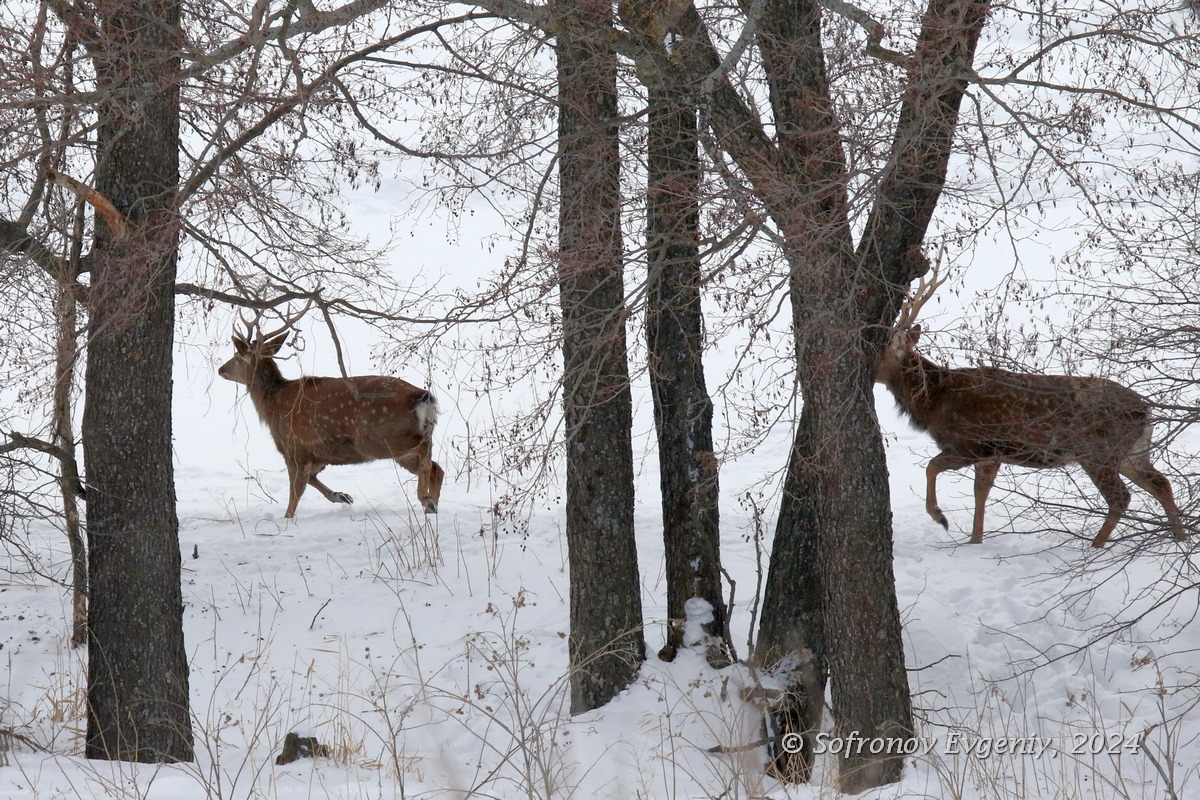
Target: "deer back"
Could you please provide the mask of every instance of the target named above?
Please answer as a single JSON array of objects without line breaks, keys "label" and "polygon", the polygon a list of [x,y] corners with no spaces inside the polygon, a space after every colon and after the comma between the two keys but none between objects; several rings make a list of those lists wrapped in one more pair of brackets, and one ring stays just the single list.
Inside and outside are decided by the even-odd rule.
[{"label": "deer back", "polygon": [[304,377],[287,382],[256,406],[268,426],[281,453],[302,460],[338,465],[401,457],[427,441],[436,419],[436,406],[432,394],[399,378],[384,376],[359,376],[347,378],[323,377]]}]

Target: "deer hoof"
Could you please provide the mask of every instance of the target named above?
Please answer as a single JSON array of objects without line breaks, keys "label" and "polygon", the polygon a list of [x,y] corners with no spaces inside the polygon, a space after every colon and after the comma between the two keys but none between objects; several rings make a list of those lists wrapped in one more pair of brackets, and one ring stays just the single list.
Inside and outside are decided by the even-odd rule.
[{"label": "deer hoof", "polygon": [[353,504],[353,498],[349,494],[342,492],[334,492],[332,499],[334,503]]}]

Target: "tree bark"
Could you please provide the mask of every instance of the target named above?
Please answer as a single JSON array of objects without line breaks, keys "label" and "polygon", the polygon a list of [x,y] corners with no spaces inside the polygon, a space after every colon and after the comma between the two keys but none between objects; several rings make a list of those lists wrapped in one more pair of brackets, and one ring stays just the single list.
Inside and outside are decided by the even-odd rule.
[{"label": "tree bark", "polygon": [[[813,439],[821,445],[811,450],[817,487],[816,514],[819,521],[819,562],[822,578],[825,654],[830,676],[835,737],[844,738],[856,733],[870,740],[907,739],[914,731],[892,562],[892,523],[887,465],[874,404],[873,386],[875,355],[862,342],[860,327],[845,319],[841,325],[831,324],[820,334],[807,336],[810,356],[801,367],[806,417],[813,415]],[[904,758],[889,754],[848,748],[840,754],[837,785],[842,792],[856,793],[901,779]]]},{"label": "tree bark", "polygon": [[633,521],[634,482],[631,438],[632,406],[627,363],[617,124],[616,58],[606,38],[612,23],[611,5],[603,0],[561,0],[555,7],[559,127],[560,226],[559,281],[562,312],[564,368],[563,385],[567,467],[566,531],[569,554],[571,594],[570,618],[571,706],[573,714],[593,709],[609,701],[633,679],[644,656],[640,586]]},{"label": "tree bark", "polygon": [[93,44],[98,89],[105,94],[99,109],[96,187],[132,223],[130,238],[118,242],[98,221],[90,293],[85,409],[82,428],[88,487],[88,536],[90,575],[88,717],[86,755],[91,758],[171,762],[193,759],[188,690],[188,667],[182,631],[181,569],[171,447],[172,348],[174,325],[174,288],[179,229],[175,199],[178,185],[180,5],[177,0],[118,0],[99,9],[101,38]]},{"label": "tree bark", "polygon": [[[800,734],[805,745],[800,753],[774,748],[771,767],[782,779],[806,781],[812,776],[814,738],[821,725],[827,681],[831,680],[835,725],[840,731],[843,717],[859,720],[863,730],[911,730],[911,713],[898,614],[890,559],[890,507],[881,442],[879,463],[868,463],[871,450],[857,439],[879,439],[878,428],[843,427],[873,416],[869,362],[862,360],[851,299],[859,288],[853,255],[845,159],[825,65],[819,5],[809,0],[776,0],[765,7],[758,37],[769,82],[771,107],[780,123],[777,138],[783,185],[773,191],[774,216],[785,234],[798,383],[804,404],[789,458],[764,601],[759,644],[763,665],[772,665],[788,691],[774,709],[775,735]],[[865,761],[878,757],[867,753],[863,763],[841,762],[839,782],[852,772],[881,784],[898,780],[903,763],[893,760],[880,770]],[[875,615],[878,636],[870,641],[876,657],[860,659],[862,647],[853,634],[862,627],[859,617]],[[867,392],[837,393],[836,377],[867,388]],[[854,586],[864,587],[853,610],[843,607],[847,592]],[[877,551],[886,541],[888,558],[856,561],[854,556]],[[865,492],[845,478],[872,475]],[[862,549],[843,552],[842,539],[861,542]],[[863,697],[873,698],[867,709],[860,702]]]},{"label": "tree bark", "polygon": [[[818,486],[813,445],[818,409],[807,404],[797,426],[783,488],[762,606],[763,610],[753,661],[773,673],[785,690],[772,706],[771,772],[786,782],[807,782],[811,777],[815,739],[822,722],[828,671],[825,637],[823,571],[820,559],[817,508]],[[804,742],[801,750],[784,747],[784,735],[799,734]]]},{"label": "tree bark", "polygon": [[699,216],[698,199],[700,172],[695,104],[675,92],[651,91],[648,119],[647,326],[649,368],[659,455],[667,588],[668,637],[659,657],[671,661],[682,644],[688,601],[697,597],[712,608],[712,620],[705,628],[712,638],[707,653],[713,665],[728,664],[732,653],[721,586],[718,467],[712,440],[713,406],[705,385],[700,291]]},{"label": "tree bark", "polygon": [[865,324],[864,337],[880,354],[908,284],[928,270],[928,262],[918,253],[944,185],[970,69],[990,5],[979,0],[929,0],[914,54],[910,60],[902,104],[887,169],[883,175],[857,251],[857,261],[868,276],[875,278],[883,289],[864,294],[860,313]]},{"label": "tree bark", "polygon": [[[930,0],[909,70],[891,157],[880,184],[864,234],[846,270],[843,288],[826,297],[805,298],[812,290],[792,284],[800,372],[805,399],[804,416],[814,411],[815,448],[795,447],[792,463],[815,456],[820,561],[822,569],[826,656],[831,677],[835,736],[900,737],[911,735],[912,721],[892,563],[892,530],[886,462],[872,395],[873,374],[904,287],[928,267],[919,250],[945,181],[967,72],[986,17],[987,5],[969,0]],[[900,778],[903,760],[869,753],[842,753],[837,786],[853,794]],[[824,325],[821,308],[845,309]]]}]

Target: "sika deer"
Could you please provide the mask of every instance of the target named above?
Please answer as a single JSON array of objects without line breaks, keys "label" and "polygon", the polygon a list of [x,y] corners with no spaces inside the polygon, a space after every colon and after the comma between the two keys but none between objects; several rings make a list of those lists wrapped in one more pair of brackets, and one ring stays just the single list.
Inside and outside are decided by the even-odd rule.
[{"label": "sika deer", "polygon": [[430,392],[397,378],[382,376],[283,378],[274,358],[307,308],[298,314],[289,316],[279,330],[264,334],[258,328],[258,320],[244,321],[245,334],[235,332],[232,339],[237,353],[217,371],[221,377],[245,385],[261,419],[267,424],[279,452],[284,456],[289,476],[289,501],[284,517],[292,518],[306,485],[311,485],[333,503],[353,503],[349,494],[332,490],[315,477],[325,466],[360,463],[389,458],[418,477],[417,496],[426,514],[436,513],[444,472],[431,457],[432,434],[438,415],[436,400]]},{"label": "sika deer", "polygon": [[1131,493],[1120,479],[1122,475],[1149,493],[1162,505],[1176,540],[1187,538],[1170,484],[1149,460],[1153,424],[1147,400],[1132,390],[1103,378],[1024,374],[993,368],[949,368],[930,361],[915,351],[921,328],[913,324],[920,309],[940,284],[935,266],[930,283],[923,278],[910,300],[905,303],[877,370],[876,381],[885,384],[914,425],[930,434],[942,451],[927,464],[926,511],[945,528],[949,525],[936,500],[936,478],[941,472],[975,465],[975,513],[970,543],[982,542],[985,504],[1001,463],[1037,468],[1056,468],[1078,463],[1095,484],[1108,504],[1108,513],[1091,545],[1101,549],[1128,508]]}]

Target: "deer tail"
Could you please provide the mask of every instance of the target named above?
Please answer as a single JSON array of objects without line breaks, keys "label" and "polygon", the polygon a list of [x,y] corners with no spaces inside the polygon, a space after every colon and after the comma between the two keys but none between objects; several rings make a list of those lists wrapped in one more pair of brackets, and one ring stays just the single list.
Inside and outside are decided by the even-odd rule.
[{"label": "deer tail", "polygon": [[431,391],[425,390],[416,400],[413,409],[422,433],[426,433],[432,430],[438,421],[438,406],[436,398]]}]

